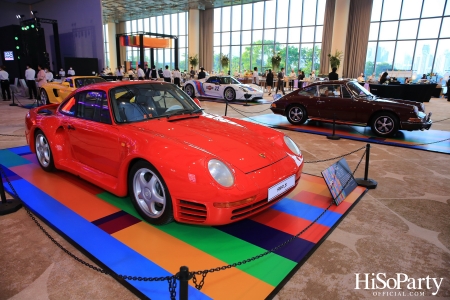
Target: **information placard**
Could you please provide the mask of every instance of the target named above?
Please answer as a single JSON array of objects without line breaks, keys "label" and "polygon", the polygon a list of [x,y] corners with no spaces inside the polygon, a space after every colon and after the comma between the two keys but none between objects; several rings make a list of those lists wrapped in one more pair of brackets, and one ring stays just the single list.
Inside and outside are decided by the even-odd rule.
[{"label": "information placard", "polygon": [[323,171],[322,172],[324,179],[329,190],[336,205],[338,205],[357,187],[357,183],[354,178],[352,172],[349,167],[344,157],[342,159]]}]

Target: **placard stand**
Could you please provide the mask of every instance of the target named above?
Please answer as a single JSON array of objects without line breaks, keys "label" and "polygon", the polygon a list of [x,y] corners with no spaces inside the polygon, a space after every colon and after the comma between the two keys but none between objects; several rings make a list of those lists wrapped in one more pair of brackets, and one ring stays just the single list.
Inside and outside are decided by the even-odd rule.
[{"label": "placard stand", "polygon": [[349,167],[344,157],[340,160],[323,171],[322,172],[323,177],[327,186],[336,205],[338,205],[345,200],[345,199],[358,185],[353,176],[352,172]]}]

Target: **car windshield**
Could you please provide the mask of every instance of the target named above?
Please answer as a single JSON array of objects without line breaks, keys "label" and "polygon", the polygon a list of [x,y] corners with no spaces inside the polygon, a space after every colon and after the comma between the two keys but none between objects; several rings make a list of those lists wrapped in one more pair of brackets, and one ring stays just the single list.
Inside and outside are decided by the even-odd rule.
[{"label": "car windshield", "polygon": [[114,116],[117,123],[125,123],[145,120],[163,117],[168,117],[179,114],[189,114],[201,112],[199,108],[184,92],[174,85],[164,84],[140,84],[138,85],[126,85],[115,88],[110,91],[110,96],[113,107]]},{"label": "car windshield", "polygon": [[347,86],[353,96],[358,97],[365,97],[370,98],[368,97],[373,97],[373,94],[372,94],[361,85],[357,82],[352,82],[354,81],[347,83]]},{"label": "car windshield", "polygon": [[106,82],[106,80],[102,78],[77,78],[73,81],[75,81],[75,84],[76,88],[84,87],[85,86],[96,83],[105,82]]}]

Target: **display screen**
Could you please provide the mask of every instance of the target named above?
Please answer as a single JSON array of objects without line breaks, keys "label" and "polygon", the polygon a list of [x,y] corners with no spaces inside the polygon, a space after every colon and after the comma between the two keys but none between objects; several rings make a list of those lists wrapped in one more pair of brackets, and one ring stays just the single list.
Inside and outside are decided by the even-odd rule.
[{"label": "display screen", "polygon": [[13,51],[4,51],[4,57],[5,61],[12,61],[14,60],[14,56]]}]

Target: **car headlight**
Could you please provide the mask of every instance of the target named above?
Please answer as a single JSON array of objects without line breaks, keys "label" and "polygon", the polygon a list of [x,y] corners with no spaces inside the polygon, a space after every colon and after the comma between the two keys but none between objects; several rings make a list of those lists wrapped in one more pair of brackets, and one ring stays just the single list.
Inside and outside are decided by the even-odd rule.
[{"label": "car headlight", "polygon": [[284,136],[284,141],[287,146],[293,153],[297,155],[301,155],[301,152],[297,145],[292,140],[292,139],[287,136]]},{"label": "car headlight", "polygon": [[222,162],[216,159],[211,159],[208,163],[208,169],[211,175],[216,181],[216,182],[225,187],[231,187],[234,183],[234,177],[230,169]]},{"label": "car headlight", "polygon": [[242,86],[238,87],[245,92],[249,92],[248,91],[245,87],[240,87]]},{"label": "car headlight", "polygon": [[413,110],[414,108],[414,112],[417,116],[419,114],[419,110],[416,105],[415,107],[414,105]]}]

